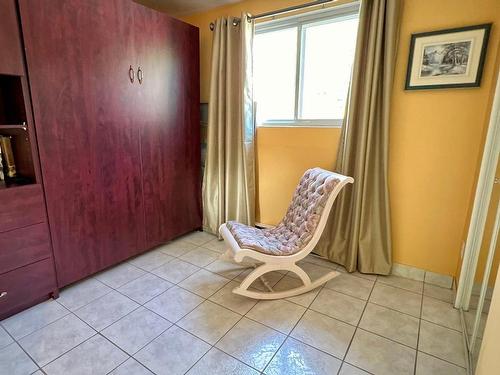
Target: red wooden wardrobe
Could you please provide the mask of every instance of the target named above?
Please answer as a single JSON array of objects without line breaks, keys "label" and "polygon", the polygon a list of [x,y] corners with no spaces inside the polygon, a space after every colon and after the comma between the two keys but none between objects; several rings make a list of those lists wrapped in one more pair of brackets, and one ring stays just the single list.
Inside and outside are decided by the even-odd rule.
[{"label": "red wooden wardrobe", "polygon": [[201,227],[200,188],[199,79],[199,40],[197,28],[127,0],[57,0],[43,1],[19,0],[19,7],[47,210],[57,275],[58,286],[62,287],[180,235]]}]

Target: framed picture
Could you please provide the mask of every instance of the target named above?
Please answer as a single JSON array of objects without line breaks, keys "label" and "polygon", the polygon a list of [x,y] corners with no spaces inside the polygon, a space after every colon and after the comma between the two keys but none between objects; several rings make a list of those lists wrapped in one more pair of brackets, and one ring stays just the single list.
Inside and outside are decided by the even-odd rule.
[{"label": "framed picture", "polygon": [[430,89],[476,87],[480,86],[481,79],[491,24],[480,25],[421,33],[412,34],[405,89],[409,90]]}]

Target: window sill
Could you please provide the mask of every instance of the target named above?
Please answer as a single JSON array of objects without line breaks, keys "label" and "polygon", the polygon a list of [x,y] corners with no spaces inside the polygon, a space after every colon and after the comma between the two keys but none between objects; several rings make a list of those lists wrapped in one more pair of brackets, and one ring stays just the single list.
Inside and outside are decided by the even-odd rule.
[{"label": "window sill", "polygon": [[257,125],[257,128],[312,128],[333,129],[331,128],[337,129],[341,129],[343,125],[333,124],[298,124],[290,123],[286,124],[264,123],[265,124],[261,124]]}]

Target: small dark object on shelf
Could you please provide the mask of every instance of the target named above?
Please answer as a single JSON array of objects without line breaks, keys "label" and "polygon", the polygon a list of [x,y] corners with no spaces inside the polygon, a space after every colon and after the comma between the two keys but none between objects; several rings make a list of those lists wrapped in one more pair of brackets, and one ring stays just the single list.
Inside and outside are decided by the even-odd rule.
[{"label": "small dark object on shelf", "polygon": [[6,177],[5,180],[5,186],[8,187],[20,186],[25,185],[31,184],[34,182],[31,178],[23,176],[16,175],[15,177]]}]

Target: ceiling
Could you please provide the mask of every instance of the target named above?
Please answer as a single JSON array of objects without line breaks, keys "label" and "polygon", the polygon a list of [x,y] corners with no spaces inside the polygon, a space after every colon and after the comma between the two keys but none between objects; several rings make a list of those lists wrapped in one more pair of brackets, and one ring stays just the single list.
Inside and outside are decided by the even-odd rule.
[{"label": "ceiling", "polygon": [[134,0],[136,2],[157,10],[167,13],[174,16],[180,16],[204,11],[221,6],[242,1],[240,0]]}]

